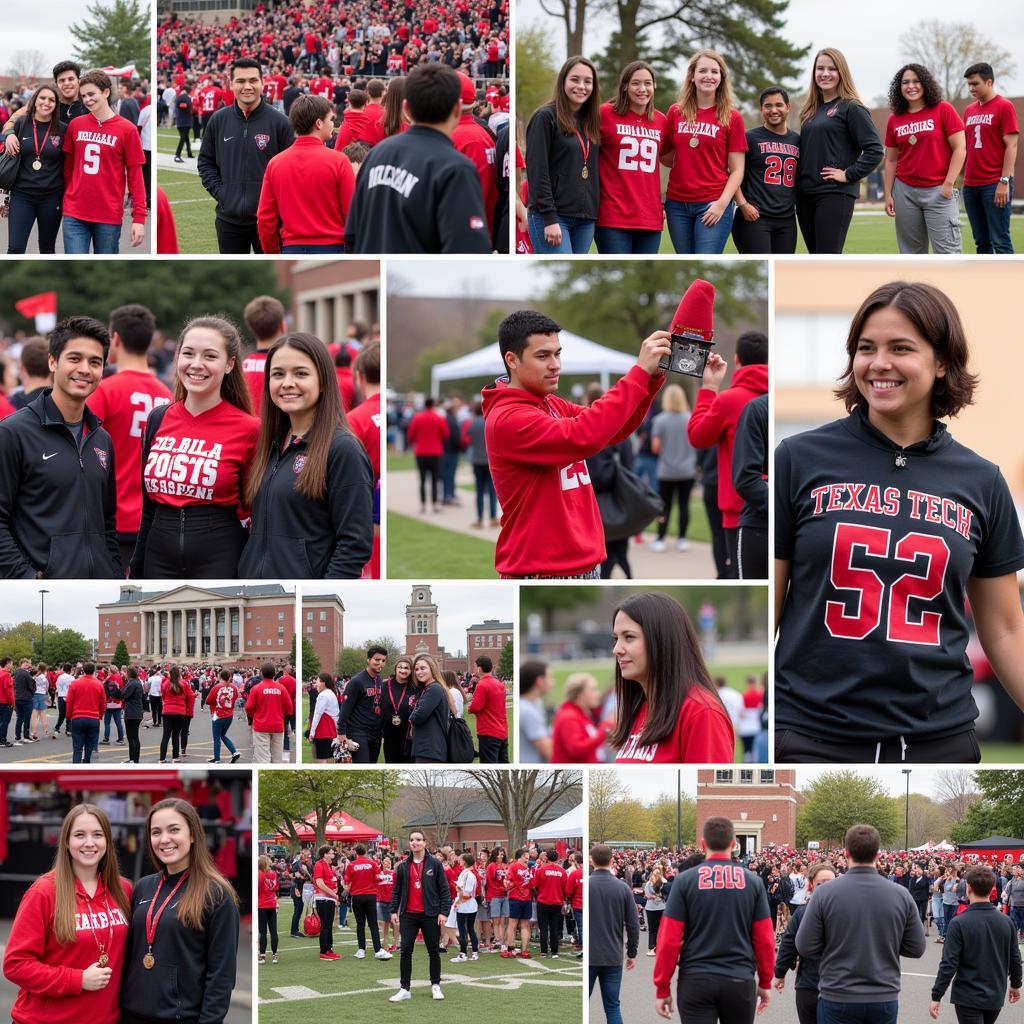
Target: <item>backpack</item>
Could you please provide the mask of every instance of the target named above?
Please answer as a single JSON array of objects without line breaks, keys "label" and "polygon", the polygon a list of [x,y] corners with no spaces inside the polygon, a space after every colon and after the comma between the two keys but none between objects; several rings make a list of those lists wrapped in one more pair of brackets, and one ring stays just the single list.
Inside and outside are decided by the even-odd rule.
[{"label": "backpack", "polygon": [[475,756],[474,742],[471,731],[465,720],[454,716],[449,713],[450,718],[447,734],[447,759],[449,763],[458,764],[472,763]]}]

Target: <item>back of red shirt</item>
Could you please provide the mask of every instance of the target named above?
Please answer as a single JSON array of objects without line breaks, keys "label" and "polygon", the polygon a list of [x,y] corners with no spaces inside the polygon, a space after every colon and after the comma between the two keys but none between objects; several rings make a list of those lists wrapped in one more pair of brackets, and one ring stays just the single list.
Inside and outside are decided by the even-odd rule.
[{"label": "back of red shirt", "polygon": [[433,409],[423,409],[412,418],[407,433],[409,443],[413,446],[415,455],[423,457],[441,456],[444,451],[444,443],[450,434],[445,418]]},{"label": "back of red shirt", "polygon": [[378,866],[374,861],[364,856],[357,856],[354,860],[350,861],[344,872],[344,880],[350,891],[351,895],[375,895],[377,887],[376,877],[378,872]]},{"label": "back of red shirt", "polygon": [[369,456],[375,477],[379,479],[380,475],[380,430],[381,418],[380,397],[379,393],[368,398],[348,413],[348,423],[353,432],[360,440]]},{"label": "back of red shirt", "polygon": [[560,904],[565,901],[567,880],[566,872],[557,864],[550,863],[535,868],[532,886],[536,890],[538,903],[547,904]]},{"label": "back of red shirt", "polygon": [[246,355],[243,360],[242,368],[246,383],[248,387],[253,404],[253,409],[256,416],[260,414],[263,396],[265,363],[267,354],[266,350],[257,350]]},{"label": "back of red shirt", "polygon": [[452,141],[457,151],[469,157],[475,165],[482,187],[485,211],[489,229],[493,231],[493,219],[498,197],[498,189],[495,162],[496,143],[488,131],[475,121],[471,114],[463,114],[452,135]]},{"label": "back of red shirt", "polygon": [[504,685],[492,675],[486,674],[478,680],[469,709],[470,713],[477,715],[477,735],[500,739],[508,739],[508,729],[506,709],[506,698]]},{"label": "back of red shirt", "polygon": [[294,712],[294,700],[287,687],[276,681],[264,679],[252,689],[246,702],[246,713],[251,717],[252,729],[257,732],[276,733],[284,732],[285,718]]}]

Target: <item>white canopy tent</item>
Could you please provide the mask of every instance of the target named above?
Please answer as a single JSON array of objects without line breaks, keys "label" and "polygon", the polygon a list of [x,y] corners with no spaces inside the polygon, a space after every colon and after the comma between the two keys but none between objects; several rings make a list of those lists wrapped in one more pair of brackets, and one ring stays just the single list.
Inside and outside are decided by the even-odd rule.
[{"label": "white canopy tent", "polygon": [[583,807],[581,803],[558,818],[528,831],[528,840],[551,840],[567,838],[583,838]]},{"label": "white canopy tent", "polygon": [[[604,346],[564,330],[560,334],[562,350],[562,373],[569,375],[598,374],[603,388],[607,389],[610,385],[612,375],[623,376],[636,361],[635,357]],[[431,370],[431,395],[439,399],[441,383],[447,381],[500,375],[502,364],[498,343],[496,342],[484,348],[449,361],[435,365]]]}]

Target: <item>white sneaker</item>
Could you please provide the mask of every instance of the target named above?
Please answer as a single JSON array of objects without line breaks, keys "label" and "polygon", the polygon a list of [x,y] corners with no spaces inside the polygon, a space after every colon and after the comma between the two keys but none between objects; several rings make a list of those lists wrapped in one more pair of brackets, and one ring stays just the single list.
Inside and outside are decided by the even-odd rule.
[{"label": "white sneaker", "polygon": [[551,959],[559,959],[559,954],[555,953],[551,954]]},{"label": "white sneaker", "polygon": [[450,961],[450,963],[462,963],[467,962],[469,958],[466,954],[460,952],[457,956],[453,957]]},{"label": "white sneaker", "polygon": [[689,542],[684,538],[680,538],[682,539],[677,540],[676,549],[681,552],[689,550]]},{"label": "white sneaker", "polygon": [[411,991],[406,989],[400,988],[395,995],[389,997],[389,1001],[395,1003],[412,999],[411,998]]},{"label": "white sneaker", "polygon": [[656,540],[651,543],[650,548],[653,552],[664,552],[666,548],[665,542],[662,540]]},{"label": "white sneaker", "polygon": [[431,987],[432,995],[433,1000],[444,1000],[444,996],[442,991],[440,985],[432,985]]},{"label": "white sneaker", "polygon": [[356,959],[364,959],[366,954],[364,949],[358,949],[354,955]]},{"label": "white sneaker", "polygon": [[392,959],[392,954],[385,949],[382,948],[375,953],[375,958],[379,960],[388,960]]},{"label": "white sneaker", "polygon": [[474,952],[469,957],[470,961],[478,961],[479,957],[478,953]]}]

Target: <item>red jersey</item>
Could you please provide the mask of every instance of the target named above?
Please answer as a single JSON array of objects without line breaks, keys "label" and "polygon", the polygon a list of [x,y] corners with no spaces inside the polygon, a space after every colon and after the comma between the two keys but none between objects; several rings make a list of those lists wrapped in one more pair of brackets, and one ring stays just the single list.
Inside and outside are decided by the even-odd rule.
[{"label": "red jersey", "polygon": [[350,411],[354,402],[355,386],[353,373],[350,367],[335,366],[336,379],[338,384],[342,406],[346,414]]},{"label": "red jersey", "polygon": [[498,190],[495,166],[496,142],[488,131],[478,124],[470,113],[463,113],[452,135],[452,141],[456,150],[469,158],[474,164],[481,182],[486,216],[489,230],[493,231],[493,220],[498,198]]},{"label": "red jersey", "polygon": [[574,867],[567,873],[566,896],[570,903],[573,910],[583,910],[583,901],[584,887],[582,870],[578,867]]},{"label": "red jersey", "polygon": [[179,680],[179,693],[175,694],[171,692],[171,682],[169,678],[165,678],[161,684],[162,714],[167,715],[187,715],[189,704],[194,704],[194,695],[188,683],[183,680]]},{"label": "red jersey", "polygon": [[537,903],[552,905],[559,905],[565,902],[567,879],[567,875],[565,871],[560,865],[549,863],[535,868],[531,885],[536,892]]},{"label": "red jersey", "polygon": [[376,878],[378,869],[376,862],[364,856],[357,856],[354,860],[350,861],[346,867],[344,874],[344,881],[352,896],[361,895],[372,895],[376,893]]},{"label": "red jersey", "polygon": [[333,96],[333,82],[328,76],[320,76],[311,80],[310,87],[311,94],[331,100]]},{"label": "red jersey", "polygon": [[718,698],[695,684],[690,689],[681,707],[677,723],[670,736],[651,747],[642,747],[637,744],[647,718],[647,703],[642,704],[630,729],[630,735],[616,756],[616,763],[732,763],[735,755],[735,741],[731,721]]},{"label": "red jersey", "polygon": [[314,898],[328,899],[328,895],[316,884],[317,880],[323,883],[336,899],[338,891],[338,882],[332,866],[328,865],[324,860],[320,859],[315,863],[313,871],[314,889]]},{"label": "red jersey", "polygon": [[79,718],[86,718],[102,720],[106,710],[106,697],[103,684],[92,675],[84,675],[74,680],[70,686],[66,698],[66,716],[69,721]]},{"label": "red jersey", "polygon": [[505,686],[491,674],[485,674],[477,682],[468,711],[477,716],[477,734],[503,740],[508,739]]},{"label": "red jersey", "polygon": [[287,86],[287,79],[282,75],[270,75],[265,80],[265,94],[269,102],[274,103],[282,100],[284,90]]},{"label": "red jersey", "polygon": [[652,119],[629,112],[624,115],[617,114],[610,102],[600,106],[601,140],[599,155],[600,198],[597,225],[624,229],[661,231],[663,226],[664,213],[661,195],[659,156],[665,136],[667,121],[666,114],[655,111]]},{"label": "red jersey", "polygon": [[967,153],[964,171],[964,186],[976,186],[996,183],[1001,176],[1005,152],[1004,136],[1019,134],[1016,111],[1012,102],[1000,95],[995,95],[985,103],[973,102],[966,107],[963,117],[967,138]]},{"label": "red jersey", "polygon": [[508,867],[505,881],[509,898],[522,901],[530,901],[532,897],[531,891],[532,871],[528,865],[524,865],[518,861],[514,861]]},{"label": "red jersey", "polygon": [[349,427],[364,446],[372,465],[374,476],[379,480],[380,474],[380,430],[381,420],[380,397],[379,393],[367,398],[347,415]]},{"label": "red jersey", "polygon": [[221,682],[212,688],[207,697],[206,704],[210,708],[213,719],[231,718],[240,695],[240,690],[231,682]]},{"label": "red jersey", "polygon": [[616,444],[636,431],[664,380],[663,374],[652,378],[637,364],[588,409],[553,395],[540,397],[500,381],[482,391],[486,444],[494,485],[502,510],[502,523],[494,562],[500,575],[560,577],[590,572],[605,559],[604,531],[585,460],[611,444]]},{"label": "red jersey", "polygon": [[196,417],[186,409],[183,400],[170,406],[153,441],[143,473],[144,486],[153,501],[177,508],[206,503],[241,508],[247,473],[254,455],[260,421],[225,400]]},{"label": "red jersey", "polygon": [[378,903],[390,904],[392,898],[394,881],[394,871],[381,869],[376,875],[376,899]]},{"label": "red jersey", "polygon": [[293,691],[289,691],[288,687],[276,681],[264,679],[250,691],[245,707],[246,713],[250,720],[253,731],[267,733],[283,733],[285,728],[285,718],[294,713]]},{"label": "red jersey", "polygon": [[413,447],[415,455],[421,457],[430,457],[441,456],[444,451],[444,444],[449,436],[449,429],[445,418],[434,410],[424,409],[413,416],[407,432],[408,441]]},{"label": "red jersey", "polygon": [[487,865],[485,876],[486,880],[486,889],[489,899],[502,899],[506,894],[506,879],[509,865],[492,862]]},{"label": "red jersey", "polygon": [[956,111],[948,102],[942,101],[936,106],[900,115],[892,114],[888,119],[885,136],[885,146],[898,150],[896,178],[907,185],[915,187],[931,187],[942,184],[946,177],[952,155],[951,136],[964,130],[964,125]]},{"label": "red jersey", "polygon": [[[678,105],[673,103],[668,112],[663,148],[675,154],[666,193],[668,199],[686,202],[713,202],[719,199],[729,176],[728,155],[732,152],[746,152],[748,148],[742,116],[735,110],[731,111],[728,126],[721,126],[714,107],[698,110],[696,120],[692,122],[684,121]],[[690,144],[696,138],[697,146]]]},{"label": "red jersey", "polygon": [[445,866],[443,870],[449,885],[451,898],[455,900],[457,893],[457,881],[461,871],[459,867],[449,866]]},{"label": "red jersey", "polygon": [[121,225],[123,218],[123,206],[126,184],[132,199],[132,223],[145,224],[147,205],[143,172],[145,158],[138,130],[130,121],[116,114],[101,123],[92,113],[73,118],[68,126],[64,139],[63,150],[65,154],[63,214],[86,222]]},{"label": "red jersey", "polygon": [[119,533],[136,533],[140,527],[142,508],[142,492],[139,486],[142,462],[142,442],[146,421],[152,409],[172,402],[171,392],[155,375],[147,371],[122,370],[102,379],[98,388],[87,400],[87,405],[100,420],[111,437],[115,455],[115,474],[118,497],[115,527]]},{"label": "red jersey", "polygon": [[343,119],[337,134],[334,149],[340,152],[353,141],[363,142],[371,147],[383,139],[383,121],[378,121],[366,109],[356,110],[350,108],[345,111]]},{"label": "red jersey", "polygon": [[264,373],[267,354],[267,350],[257,350],[247,354],[243,359],[242,370],[253,404],[254,413],[258,416],[261,410],[264,386]]},{"label": "red jersey", "polygon": [[[89,897],[79,881],[75,880],[75,939],[70,945],[58,942],[53,929],[56,895],[53,871],[38,877],[21,899],[7,942],[3,968],[5,977],[19,990],[10,1014],[19,1024],[78,1024],[85,1019],[94,1024],[115,1024],[120,1018],[119,1001],[129,923],[100,880],[93,896]],[[82,973],[98,960],[98,941],[104,945],[112,972],[108,986],[96,991],[83,991]],[[131,884],[123,877],[120,883],[130,899]]]},{"label": "red jersey", "polygon": [[575,702],[565,701],[557,711],[553,722],[551,763],[574,764],[593,764],[600,763],[596,753],[607,737],[607,729],[603,726],[595,725],[590,716]]},{"label": "red jersey", "polygon": [[201,113],[205,115],[211,114],[217,110],[222,94],[222,90],[214,85],[208,85],[198,90],[198,108]]},{"label": "red jersey", "polygon": [[0,420],[1,420],[13,414],[16,410],[3,393],[0,393]]},{"label": "red jersey", "polygon": [[163,189],[158,187],[157,192],[157,248],[158,254],[178,254],[178,247],[175,224],[169,201]]},{"label": "red jersey", "polygon": [[406,910],[411,913],[424,913],[422,885],[422,876],[425,866],[425,860],[417,864],[410,856],[409,860],[408,893],[406,904]]},{"label": "red jersey", "polygon": [[258,875],[258,909],[276,909],[278,905],[278,894],[279,884],[277,874],[273,871],[266,871],[259,870]]}]

